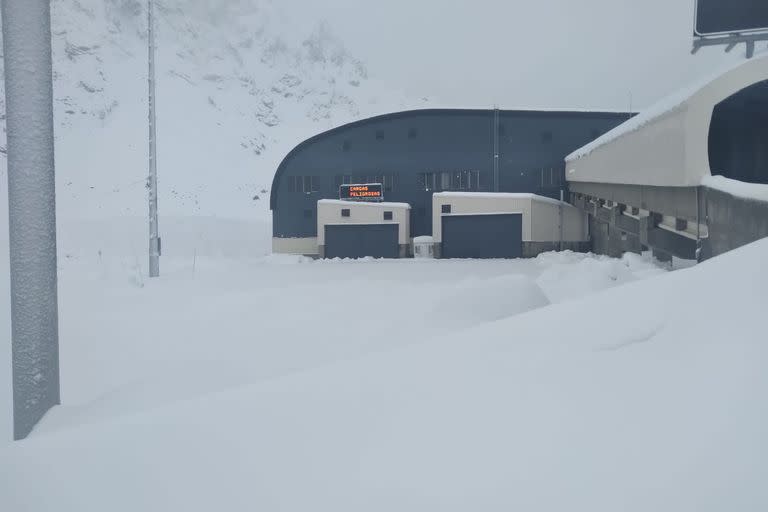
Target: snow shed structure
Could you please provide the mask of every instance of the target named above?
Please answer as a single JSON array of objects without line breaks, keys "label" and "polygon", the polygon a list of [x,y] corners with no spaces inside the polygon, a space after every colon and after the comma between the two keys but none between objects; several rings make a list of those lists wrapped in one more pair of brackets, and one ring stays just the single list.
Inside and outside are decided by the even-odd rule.
[{"label": "snow shed structure", "polygon": [[446,192],[434,194],[433,203],[433,233],[434,253],[441,258],[505,258],[534,257],[543,252],[567,249],[578,251],[589,250],[589,241],[585,213],[566,203],[546,197],[523,193],[472,193]]},{"label": "snow shed structure", "polygon": [[410,218],[410,205],[406,203],[376,202],[362,202],[335,200],[320,200],[317,204],[317,224],[318,255],[322,258],[360,258],[364,257],[385,258],[403,258],[411,255]]},{"label": "snow shed structure", "polygon": [[[568,156],[566,160],[566,174],[572,203],[590,214],[591,232],[595,250],[612,254],[651,248],[661,255],[695,259],[705,258],[768,235],[768,207],[764,204],[746,199],[741,201],[706,184],[712,175],[743,182],[748,197],[748,184],[768,184],[768,58],[764,56],[744,62],[672,95]],[[730,235],[724,231],[740,231],[739,235]]]},{"label": "snow shed structure", "polygon": [[300,144],[287,155],[276,171],[271,190],[270,205],[273,215],[273,252],[319,256],[318,200],[339,199],[339,187],[344,184],[382,183],[384,201],[410,204],[410,237],[432,235],[432,194],[443,191],[532,193],[557,199],[566,185],[564,177],[564,159],[566,155],[617,126],[628,118],[630,114],[613,112],[431,109],[392,113],[347,124],[315,136]]}]

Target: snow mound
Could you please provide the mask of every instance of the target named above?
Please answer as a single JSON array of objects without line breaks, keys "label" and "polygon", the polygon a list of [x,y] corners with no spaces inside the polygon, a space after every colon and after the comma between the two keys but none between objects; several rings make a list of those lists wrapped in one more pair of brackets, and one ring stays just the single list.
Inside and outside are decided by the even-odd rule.
[{"label": "snow mound", "polygon": [[509,275],[486,280],[472,280],[460,283],[449,290],[441,291],[432,309],[432,321],[440,325],[451,328],[459,328],[503,319],[548,305],[549,301],[534,280],[527,276]]},{"label": "snow mound", "polygon": [[537,261],[545,268],[535,282],[543,290],[549,300],[554,303],[582,297],[587,294],[635,281],[639,278],[650,277],[665,273],[650,260],[634,254],[626,254],[620,259],[589,255],[566,251],[561,253],[555,252],[545,253],[537,257]]}]

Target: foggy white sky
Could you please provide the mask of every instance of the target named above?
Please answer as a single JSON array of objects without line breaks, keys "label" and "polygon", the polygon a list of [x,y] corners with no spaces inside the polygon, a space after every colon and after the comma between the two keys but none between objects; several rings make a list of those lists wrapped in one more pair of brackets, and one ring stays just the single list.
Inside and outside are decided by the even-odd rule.
[{"label": "foggy white sky", "polygon": [[373,75],[415,96],[429,96],[441,99],[444,106],[487,107],[496,104],[503,108],[543,107],[627,109],[632,95],[635,108],[643,107],[692,80],[715,71],[729,61],[744,57],[743,46],[727,57],[721,48],[703,49],[696,57],[690,54],[693,19],[693,0],[280,0],[286,8],[317,19],[325,19],[346,44],[351,52],[365,61]]}]

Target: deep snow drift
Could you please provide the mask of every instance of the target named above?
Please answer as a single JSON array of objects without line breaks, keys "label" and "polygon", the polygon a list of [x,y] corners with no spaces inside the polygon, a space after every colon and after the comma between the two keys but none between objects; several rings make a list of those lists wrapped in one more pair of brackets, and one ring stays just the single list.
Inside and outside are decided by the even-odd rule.
[{"label": "deep snow drift", "polygon": [[[5,510],[341,510],[667,510],[671,511],[764,510],[768,503],[766,488],[768,411],[762,396],[768,385],[763,325],[768,240],[749,246],[691,269],[666,273],[638,258],[619,260],[552,253],[530,261],[391,261],[327,262],[270,256],[254,257],[237,248],[244,225],[216,224],[219,239],[210,245],[198,238],[193,224],[182,219],[167,226],[183,249],[166,256],[162,280],[149,282],[132,269],[135,263],[97,224],[81,230],[101,234],[102,248],[78,242],[62,260],[62,338],[65,406],[53,411],[28,441],[0,446],[0,509]],[[251,228],[268,241],[268,226]]]}]

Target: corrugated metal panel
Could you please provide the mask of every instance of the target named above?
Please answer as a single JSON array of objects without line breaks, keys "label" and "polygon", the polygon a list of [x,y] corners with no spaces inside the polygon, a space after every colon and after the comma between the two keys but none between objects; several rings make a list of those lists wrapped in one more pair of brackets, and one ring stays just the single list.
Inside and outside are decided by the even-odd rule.
[{"label": "corrugated metal panel", "polygon": [[356,225],[349,224],[345,225],[325,225],[325,258],[360,258],[364,257],[385,258],[398,258],[400,254],[398,240],[398,229],[396,224],[384,224]]},{"label": "corrugated metal panel", "polygon": [[522,256],[522,232],[523,216],[519,214],[483,214],[479,215],[450,215],[442,217],[443,237],[441,252],[441,258],[518,258]]}]

